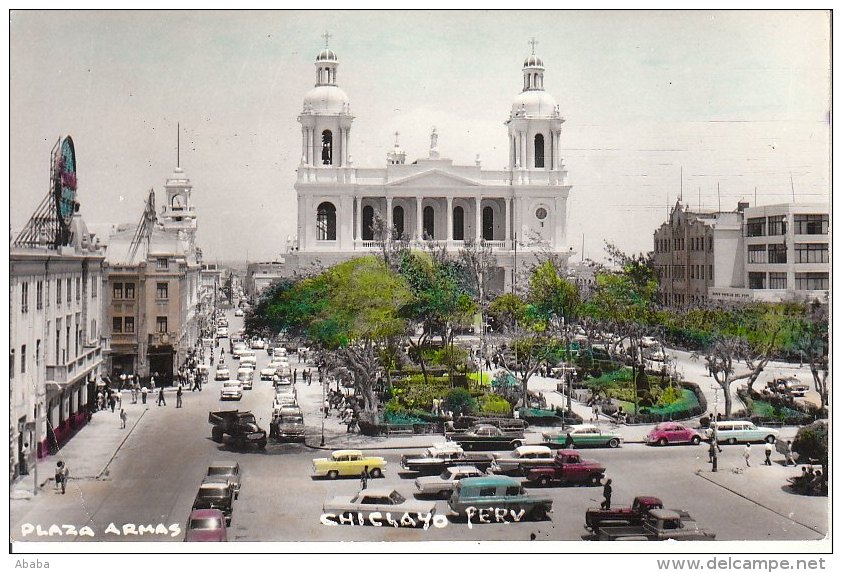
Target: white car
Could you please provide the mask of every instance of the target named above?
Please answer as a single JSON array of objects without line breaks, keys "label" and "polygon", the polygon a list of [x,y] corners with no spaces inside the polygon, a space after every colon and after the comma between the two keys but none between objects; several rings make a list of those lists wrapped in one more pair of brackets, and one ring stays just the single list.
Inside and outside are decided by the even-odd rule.
[{"label": "white car", "polygon": [[226,338],[230,335],[229,334],[227,327],[219,327],[221,328],[217,328],[216,338]]},{"label": "white car", "polygon": [[258,339],[254,339],[251,343],[251,348],[255,350],[261,350],[265,349],[265,342],[263,339],[257,338]]},{"label": "white car", "polygon": [[267,368],[271,368],[274,370],[273,371],[277,368],[284,365],[288,365],[288,362],[285,362],[275,358],[274,358],[267,364]]},{"label": "white car", "polygon": [[277,367],[275,373],[276,377],[281,378],[289,378],[292,374],[292,370],[288,364],[283,364]]},{"label": "white car", "polygon": [[274,413],[284,408],[297,407],[297,401],[295,395],[276,394],[272,407]]},{"label": "white car", "polygon": [[221,390],[220,400],[242,400],[242,384],[238,381],[225,381]]},{"label": "white car", "polygon": [[440,497],[449,498],[461,479],[469,477],[480,477],[485,475],[482,471],[472,466],[453,466],[445,469],[439,476],[426,476],[416,478],[415,483],[418,496]]},{"label": "white car", "polygon": [[217,381],[224,381],[230,379],[230,373],[229,368],[222,366],[216,368],[215,379]]},{"label": "white car", "polygon": [[244,315],[244,313],[242,309],[239,308],[235,310],[234,315],[234,316],[239,317],[243,317]]},{"label": "white car", "polygon": [[275,373],[275,367],[269,366],[260,370],[260,380],[272,381],[273,377]]},{"label": "white car", "polygon": [[243,355],[240,359],[240,367],[249,367],[252,369],[256,369],[256,358],[253,356],[249,356]]}]

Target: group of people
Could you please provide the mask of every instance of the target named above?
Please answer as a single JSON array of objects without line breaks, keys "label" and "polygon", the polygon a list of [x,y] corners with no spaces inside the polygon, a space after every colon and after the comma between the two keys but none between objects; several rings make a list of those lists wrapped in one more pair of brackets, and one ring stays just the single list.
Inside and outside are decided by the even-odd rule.
[{"label": "group of people", "polygon": [[827,495],[827,482],[824,480],[822,471],[814,469],[812,465],[802,467],[802,474],[788,479],[792,487],[797,493],[805,495]]}]

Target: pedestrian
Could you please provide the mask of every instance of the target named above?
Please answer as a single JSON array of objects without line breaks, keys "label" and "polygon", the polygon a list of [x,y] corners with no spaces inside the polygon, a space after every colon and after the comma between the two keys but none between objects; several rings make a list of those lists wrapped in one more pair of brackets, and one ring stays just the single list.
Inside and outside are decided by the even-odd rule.
[{"label": "pedestrian", "polygon": [[153,391],[154,391],[156,387],[156,383],[154,374],[150,376],[150,384]]},{"label": "pedestrian", "polygon": [[745,458],[746,466],[750,467],[751,445],[747,443],[743,453],[743,457]]},{"label": "pedestrian", "polygon": [[606,480],[603,490],[604,501],[601,504],[601,508],[606,510],[610,509],[611,505],[612,487],[612,481],[610,478]]},{"label": "pedestrian", "polygon": [[488,357],[486,357],[485,360],[485,368],[490,371],[492,366],[490,361]]},{"label": "pedestrian", "polygon": [[100,411],[104,409],[104,397],[102,392],[98,392],[97,397],[97,411]]},{"label": "pedestrian", "polygon": [[115,412],[116,400],[115,395],[112,391],[109,396],[108,401],[111,412],[113,413]]},{"label": "pedestrian", "polygon": [[125,410],[121,408],[120,411],[121,429],[126,429],[127,414]]},{"label": "pedestrian", "polygon": [[22,475],[28,475],[28,470],[27,466],[28,458],[28,443],[24,442],[20,450],[19,469],[19,473]]},{"label": "pedestrian", "polygon": [[165,407],[166,405],[164,394],[164,390],[163,385],[159,390],[157,405],[160,406],[163,404]]},{"label": "pedestrian", "polygon": [[310,386],[312,382],[312,377],[310,373],[309,369],[308,369],[304,371],[304,373],[306,376],[308,386]]},{"label": "pedestrian", "polygon": [[785,453],[786,458],[785,465],[789,466],[791,461],[793,467],[797,465],[794,458],[794,454],[792,446],[792,442],[788,440],[786,446],[786,455]]},{"label": "pedestrian", "polygon": [[595,398],[592,407],[592,418],[594,421],[598,421],[599,417],[600,407]]},{"label": "pedestrian", "polygon": [[567,432],[567,434],[564,443],[564,449],[573,449],[574,447],[574,441],[572,436],[570,432]]},{"label": "pedestrian", "polygon": [[61,489],[62,494],[66,494],[66,486],[67,480],[69,476],[69,469],[64,461],[58,461],[56,467],[55,473],[56,489]]},{"label": "pedestrian", "polygon": [[773,449],[773,445],[769,442],[767,442],[765,446],[765,456],[764,465],[770,466],[772,465],[771,460],[771,456]]},{"label": "pedestrian", "polygon": [[365,490],[367,487],[368,481],[370,478],[370,476],[367,464],[364,468],[363,472],[361,474],[361,490]]},{"label": "pedestrian", "polygon": [[182,386],[183,385],[179,384],[176,395],[176,408],[181,408],[182,406]]},{"label": "pedestrian", "polygon": [[147,403],[147,399],[148,389],[146,386],[143,386],[141,390],[142,404],[146,404]]},{"label": "pedestrian", "polygon": [[293,378],[293,384],[296,384],[297,380],[297,369],[298,368],[294,369]]}]

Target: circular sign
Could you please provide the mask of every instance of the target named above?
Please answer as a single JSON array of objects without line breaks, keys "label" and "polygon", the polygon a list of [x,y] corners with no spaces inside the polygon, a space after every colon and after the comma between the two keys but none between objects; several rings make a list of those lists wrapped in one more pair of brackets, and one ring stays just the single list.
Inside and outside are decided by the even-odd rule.
[{"label": "circular sign", "polygon": [[548,214],[546,209],[543,207],[539,207],[536,211],[536,217],[540,220],[542,220],[546,218]]},{"label": "circular sign", "polygon": [[54,193],[56,202],[56,210],[58,218],[65,226],[69,225],[75,211],[77,183],[75,150],[72,140],[69,136],[63,139],[55,153],[53,160]]}]

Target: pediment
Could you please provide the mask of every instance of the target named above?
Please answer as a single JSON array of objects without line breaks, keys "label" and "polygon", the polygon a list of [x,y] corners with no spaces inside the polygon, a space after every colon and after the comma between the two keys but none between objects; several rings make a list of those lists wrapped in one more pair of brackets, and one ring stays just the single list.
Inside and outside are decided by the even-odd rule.
[{"label": "pediment", "polygon": [[477,181],[458,175],[450,173],[437,169],[433,169],[395,180],[386,184],[387,187],[403,187],[422,188],[427,187],[431,188],[454,187],[475,187],[480,185]]}]

